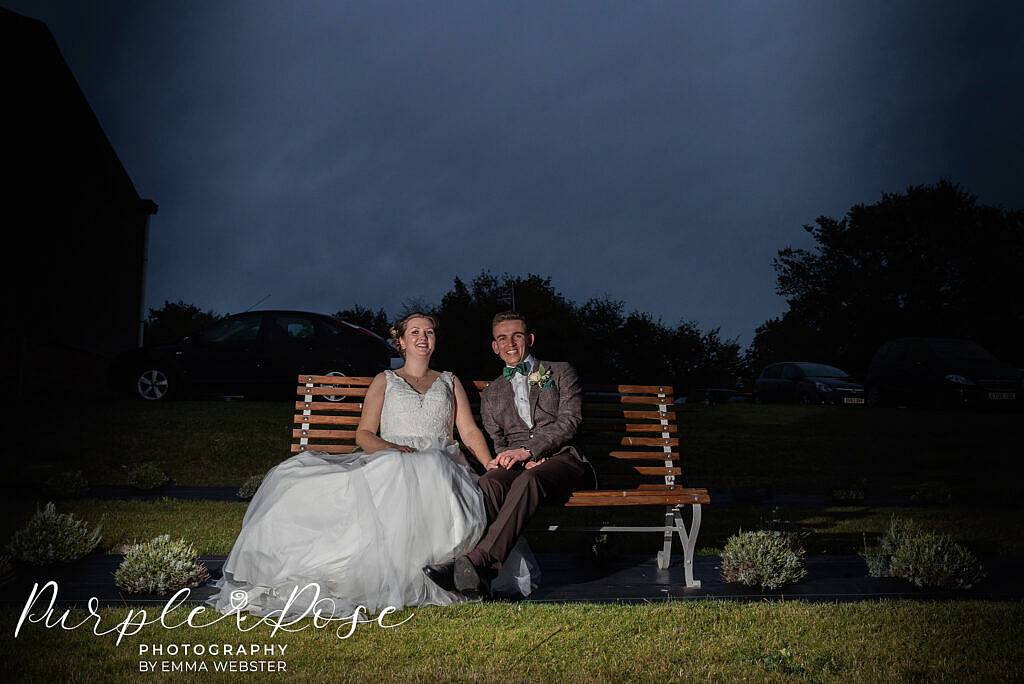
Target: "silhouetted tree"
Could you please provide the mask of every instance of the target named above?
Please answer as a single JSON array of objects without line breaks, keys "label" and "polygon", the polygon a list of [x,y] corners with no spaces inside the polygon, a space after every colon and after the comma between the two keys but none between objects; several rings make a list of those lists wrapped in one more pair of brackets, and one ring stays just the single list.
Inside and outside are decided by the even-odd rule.
[{"label": "silhouetted tree", "polygon": [[175,303],[165,300],[163,308],[158,309],[150,308],[145,324],[144,343],[148,345],[168,343],[196,333],[223,317],[211,311],[203,311],[192,304],[186,304],[181,300]]},{"label": "silhouetted tree", "polygon": [[551,286],[550,279],[531,274],[524,278],[505,275],[501,280],[487,272],[482,272],[468,286],[456,277],[452,290],[444,296],[436,312],[440,320],[439,346],[435,358],[435,366],[455,369],[462,375],[469,378],[484,378],[494,376],[498,362],[491,348],[491,320],[496,313],[508,309],[509,305],[498,302],[503,290],[508,287],[515,287],[516,309],[527,315],[531,329],[537,337],[537,354],[553,359],[574,358],[579,340],[577,334],[578,328],[573,305]]},{"label": "silhouetted tree", "polygon": [[980,205],[961,187],[944,180],[935,185],[910,187],[905,194],[884,194],[876,204],[854,206],[841,221],[822,216],[811,226],[804,226],[817,244],[813,251],[789,248],[781,250],[773,263],[777,274],[778,293],[787,297],[789,311],[759,327],[747,356],[752,365],[785,359],[831,362],[862,376],[874,351],[885,340],[901,336],[937,336],[974,339],[1005,360],[1019,363],[1024,361],[1019,341],[1024,330],[1024,307],[1018,270],[1024,262],[1024,212]]},{"label": "silhouetted tree", "polygon": [[497,374],[500,363],[491,350],[491,321],[495,313],[510,308],[500,300],[509,287],[514,288],[516,309],[525,314],[536,337],[535,352],[541,358],[569,361],[578,369],[585,383],[600,384],[627,381],[640,383],[671,382],[680,394],[690,387],[733,386],[739,366],[739,347],[735,340],[722,341],[717,330],[702,334],[694,323],[685,322],[672,329],[648,313],[634,312],[624,316],[624,303],[607,297],[592,299],[582,306],[577,306],[554,289],[550,279],[531,274],[524,278],[506,275],[500,278],[484,271],[468,285],[458,278],[437,309],[441,324],[438,350],[434,357],[435,367],[452,369],[465,379],[488,378]]},{"label": "silhouetted tree", "polygon": [[378,334],[386,339],[390,339],[390,321],[383,307],[376,312],[357,304],[350,309],[338,311],[334,316],[348,322],[361,326]]}]

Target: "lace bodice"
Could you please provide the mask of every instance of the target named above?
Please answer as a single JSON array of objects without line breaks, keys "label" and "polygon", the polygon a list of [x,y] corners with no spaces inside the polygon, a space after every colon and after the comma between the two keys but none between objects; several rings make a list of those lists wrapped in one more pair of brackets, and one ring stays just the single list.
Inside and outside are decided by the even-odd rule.
[{"label": "lace bodice", "polygon": [[393,371],[387,370],[385,374],[387,382],[380,423],[380,437],[390,442],[412,446],[418,449],[440,442],[447,443],[452,440],[455,407],[453,385],[453,373],[444,371],[423,395],[418,392]]}]

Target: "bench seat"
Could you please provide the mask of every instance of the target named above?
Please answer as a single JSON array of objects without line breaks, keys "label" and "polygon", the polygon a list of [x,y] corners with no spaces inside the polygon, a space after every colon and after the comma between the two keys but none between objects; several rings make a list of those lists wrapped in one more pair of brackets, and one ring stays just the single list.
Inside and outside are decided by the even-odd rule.
[{"label": "bench seat", "polygon": [[[678,429],[671,385],[588,385],[584,387],[583,420],[577,435],[577,442],[595,468],[601,489],[576,491],[563,505],[571,507],[663,506],[662,524],[647,526],[576,526],[548,525],[548,531],[621,532],[656,532],[662,534],[662,544],[657,553],[658,567],[664,569],[669,566],[674,536],[678,536],[683,548],[685,581],[688,587],[699,587],[701,583],[693,578],[693,556],[701,519],[701,505],[711,503],[706,489],[684,487],[677,481],[681,476]],[[300,374],[298,379],[291,453],[311,450],[333,453],[350,453],[356,449],[354,439],[367,389],[373,378]],[[477,381],[466,387],[479,422],[479,391],[488,385],[488,381]],[[692,510],[690,526],[684,523],[682,512],[688,505]]]}]

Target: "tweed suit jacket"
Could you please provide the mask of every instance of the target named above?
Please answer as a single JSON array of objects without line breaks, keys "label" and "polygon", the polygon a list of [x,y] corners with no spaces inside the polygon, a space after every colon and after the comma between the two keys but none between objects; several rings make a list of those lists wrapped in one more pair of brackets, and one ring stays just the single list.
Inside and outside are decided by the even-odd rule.
[{"label": "tweed suit jacket", "polygon": [[529,401],[534,425],[532,429],[523,421],[515,407],[514,391],[510,382],[500,375],[481,392],[481,420],[493,443],[496,453],[521,447],[527,448],[532,452],[534,461],[560,454],[569,453],[582,462],[588,462],[575,443],[576,432],[582,420],[582,385],[574,368],[567,363],[541,361],[535,357],[536,367],[542,364],[551,371],[552,386],[542,390],[532,383],[529,387]]}]

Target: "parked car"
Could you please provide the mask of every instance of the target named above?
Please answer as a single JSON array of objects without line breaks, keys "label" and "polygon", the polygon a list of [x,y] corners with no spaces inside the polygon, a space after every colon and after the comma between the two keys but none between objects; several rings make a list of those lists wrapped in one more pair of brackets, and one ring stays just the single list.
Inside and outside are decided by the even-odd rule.
[{"label": "parked car", "polygon": [[330,316],[309,312],[276,310],[247,312],[226,317],[201,332],[171,344],[144,347],[120,358],[113,365],[112,377],[117,387],[127,389],[143,399],[156,401],[188,393],[252,396],[288,396],[294,392],[298,373],[371,376],[390,366],[395,350],[380,336],[364,328]]},{"label": "parked car", "polygon": [[903,338],[888,341],[878,349],[869,366],[866,381],[868,405],[876,406],[888,404],[912,404],[951,407],[970,405],[1012,404],[1021,394],[1021,376],[1015,368],[999,360],[983,347],[970,340],[943,338]]},{"label": "parked car", "polygon": [[860,405],[864,404],[864,388],[844,371],[835,367],[823,364],[804,362],[782,362],[766,366],[754,383],[753,400],[758,403],[776,402],[809,404]]}]

